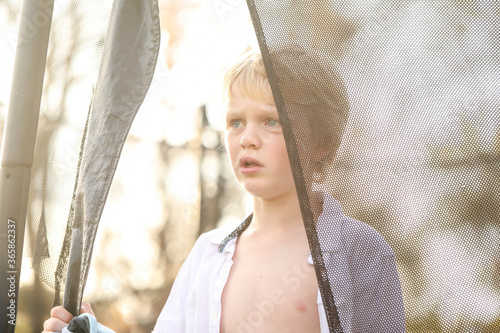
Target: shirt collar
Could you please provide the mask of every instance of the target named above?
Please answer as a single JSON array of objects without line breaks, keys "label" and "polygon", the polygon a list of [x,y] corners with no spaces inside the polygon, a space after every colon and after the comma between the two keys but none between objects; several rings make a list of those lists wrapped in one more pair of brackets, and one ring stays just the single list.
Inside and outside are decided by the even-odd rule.
[{"label": "shirt collar", "polygon": [[218,250],[219,253],[223,253],[226,246],[231,240],[236,238],[240,236],[247,228],[250,224],[252,220],[253,216],[253,214],[251,214],[245,218],[241,224],[237,227],[219,243]]},{"label": "shirt collar", "polygon": [[[317,229],[318,235],[326,234],[330,235],[328,241],[324,241],[322,242],[320,237],[320,244],[323,251],[336,251],[340,245],[340,233],[338,232],[331,233],[326,230],[341,230],[343,213],[339,202],[326,192],[316,192],[323,204],[323,212],[320,216],[317,223]],[[240,225],[233,230],[229,235],[223,234],[215,234],[211,237],[208,240],[215,244],[218,244],[218,252],[223,253],[230,241],[238,237],[247,229],[251,222],[254,214],[251,214],[245,218]],[[225,235],[225,238],[221,238]]]},{"label": "shirt collar", "polygon": [[335,252],[340,249],[341,239],[341,230],[345,222],[344,216],[339,202],[330,195],[325,192],[322,192],[323,200],[323,212],[319,217],[316,225],[316,229],[321,249],[324,252]]}]

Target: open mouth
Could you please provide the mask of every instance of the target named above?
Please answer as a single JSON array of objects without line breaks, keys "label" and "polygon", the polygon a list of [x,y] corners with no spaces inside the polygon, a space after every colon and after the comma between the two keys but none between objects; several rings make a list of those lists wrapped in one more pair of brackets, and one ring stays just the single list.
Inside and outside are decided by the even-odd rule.
[{"label": "open mouth", "polygon": [[244,162],[244,167],[248,168],[252,167],[256,167],[260,166],[259,164],[251,162]]},{"label": "open mouth", "polygon": [[247,168],[262,167],[262,165],[256,160],[252,158],[247,157],[243,157],[245,158],[240,159],[240,167]]}]

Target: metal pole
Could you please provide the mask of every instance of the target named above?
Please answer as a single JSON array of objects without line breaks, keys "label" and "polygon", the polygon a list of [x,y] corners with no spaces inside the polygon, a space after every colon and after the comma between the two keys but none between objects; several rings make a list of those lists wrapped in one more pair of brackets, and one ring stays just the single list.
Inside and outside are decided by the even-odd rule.
[{"label": "metal pole", "polygon": [[38,121],[49,36],[54,0],[24,0],[22,7],[9,107],[5,124],[0,171],[0,332],[15,332],[19,286],[29,185]]}]

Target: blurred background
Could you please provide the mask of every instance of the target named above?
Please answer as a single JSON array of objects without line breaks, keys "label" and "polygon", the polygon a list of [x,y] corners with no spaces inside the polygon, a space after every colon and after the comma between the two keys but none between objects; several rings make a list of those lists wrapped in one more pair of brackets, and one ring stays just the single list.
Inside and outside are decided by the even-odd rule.
[{"label": "blurred background", "polygon": [[[495,1],[424,0],[418,1],[353,0],[335,5],[335,13],[339,18],[339,38],[331,36],[340,49],[338,63],[347,85],[353,112],[339,158],[332,167],[332,193],[340,201],[346,214],[372,225],[381,232],[394,249],[403,286],[408,332],[500,332],[500,130],[499,3]],[[100,224],[84,301],[91,302],[100,322],[119,332],[150,332],[163,305],[179,268],[200,233],[224,224],[237,224],[249,211],[248,199],[232,178],[222,142],[223,116],[220,89],[221,72],[245,51],[258,45],[244,0],[159,0],[162,31],[161,50],[153,83],[128,136]],[[35,254],[56,265],[61,243],[49,244],[48,254],[35,250],[47,233],[50,239],[62,239],[71,202],[82,133],[94,88],[112,0],[56,0],[49,48],[30,193],[18,316],[17,332],[40,332],[53,303],[52,276],[34,274],[32,266]],[[21,3],[17,0],[0,1],[0,135],[7,110]],[[321,28],[321,17],[313,16],[311,33]],[[312,15],[326,14],[317,7]]]}]

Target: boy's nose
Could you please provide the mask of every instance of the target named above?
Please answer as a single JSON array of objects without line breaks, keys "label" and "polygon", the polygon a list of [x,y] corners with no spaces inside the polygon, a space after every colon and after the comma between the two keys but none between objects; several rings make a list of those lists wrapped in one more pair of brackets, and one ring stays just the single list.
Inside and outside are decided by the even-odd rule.
[{"label": "boy's nose", "polygon": [[261,141],[260,136],[257,129],[248,126],[241,137],[240,141],[240,145],[244,148],[252,148],[257,149],[261,147]]}]

